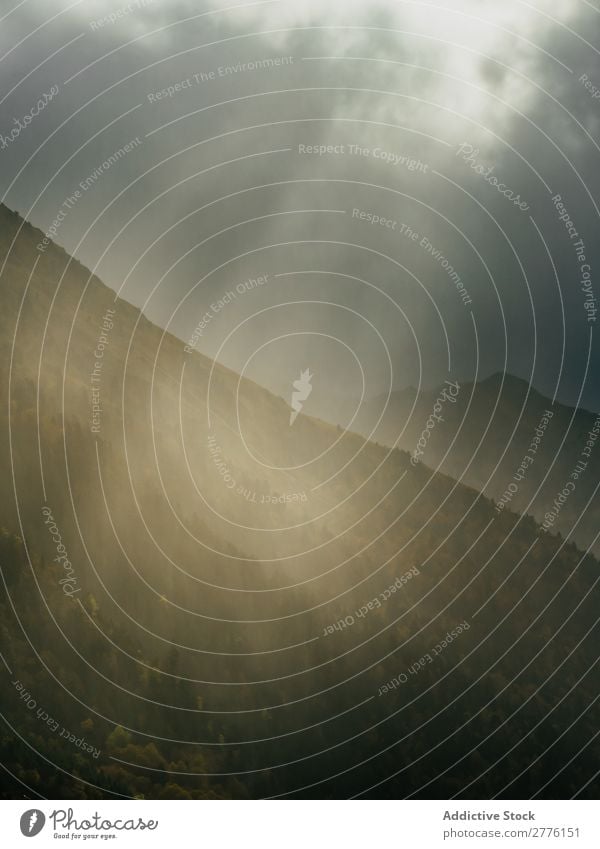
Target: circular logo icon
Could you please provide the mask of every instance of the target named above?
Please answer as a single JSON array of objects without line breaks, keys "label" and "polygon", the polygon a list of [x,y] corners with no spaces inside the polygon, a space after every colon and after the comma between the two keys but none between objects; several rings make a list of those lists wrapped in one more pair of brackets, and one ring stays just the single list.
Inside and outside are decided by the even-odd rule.
[{"label": "circular logo icon", "polygon": [[45,825],[45,815],[40,809],[32,809],[27,811],[21,816],[20,823],[21,832],[24,836],[31,837],[38,835]]}]

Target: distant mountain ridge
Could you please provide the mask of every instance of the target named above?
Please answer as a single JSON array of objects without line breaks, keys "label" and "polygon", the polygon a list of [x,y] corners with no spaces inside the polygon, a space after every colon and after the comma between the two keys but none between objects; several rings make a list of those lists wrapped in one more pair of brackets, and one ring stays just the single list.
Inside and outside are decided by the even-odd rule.
[{"label": "distant mountain ridge", "polygon": [[[600,526],[600,505],[594,493],[600,477],[600,414],[552,402],[523,380],[507,374],[497,373],[479,382],[463,384],[455,404],[444,404],[443,422],[437,423],[428,436],[423,462],[482,491],[503,509],[503,505],[520,512],[525,511],[541,522],[581,461],[588,464],[579,473],[575,490],[561,509],[552,526],[555,531],[569,535],[582,547],[592,544]],[[416,399],[416,390],[410,388],[392,394],[387,410],[372,438],[386,445],[396,445],[410,452],[414,450],[439,393],[435,390],[424,392]],[[358,429],[367,434],[383,409],[385,397],[379,396],[368,403]],[[552,414],[540,441],[530,448],[547,410]],[[594,553],[600,553],[600,546],[597,541],[593,546]],[[410,409],[416,401],[415,412],[409,420]],[[525,470],[518,471],[525,457]]]}]

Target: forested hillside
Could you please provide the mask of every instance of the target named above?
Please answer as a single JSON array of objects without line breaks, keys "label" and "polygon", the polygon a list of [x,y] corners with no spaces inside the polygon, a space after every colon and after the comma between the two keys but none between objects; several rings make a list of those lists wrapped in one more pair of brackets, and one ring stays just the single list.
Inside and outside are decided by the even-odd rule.
[{"label": "forested hillside", "polygon": [[485,798],[566,797],[587,783],[583,796],[598,794],[594,669],[598,659],[598,562],[567,540],[507,508],[498,513],[489,497],[396,451],[302,414],[291,428],[289,403],[206,358],[154,325],[56,246],[37,252],[40,234],[4,208],[0,210],[3,310],[1,317],[2,450],[0,455],[3,695],[1,750],[3,796],[86,798],[118,795],[163,798],[408,796]]}]

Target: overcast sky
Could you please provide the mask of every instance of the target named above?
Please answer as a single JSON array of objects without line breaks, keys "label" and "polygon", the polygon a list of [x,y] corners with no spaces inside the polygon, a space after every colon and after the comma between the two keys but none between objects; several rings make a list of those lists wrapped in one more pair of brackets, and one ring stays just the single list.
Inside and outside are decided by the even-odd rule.
[{"label": "overcast sky", "polygon": [[[282,393],[303,367],[323,376],[328,396],[356,398],[411,384],[435,385],[449,376],[464,381],[504,370],[530,380],[545,394],[599,409],[598,346],[594,341],[599,251],[600,12],[585,2],[347,2],[150,2],[24,2],[0,19],[1,78],[0,141],[2,200],[45,231],[62,211],[54,239],[158,323],[188,341],[197,327],[196,347]],[[59,91],[24,127],[23,119],[54,85]],[[244,280],[267,278],[246,288]]]}]

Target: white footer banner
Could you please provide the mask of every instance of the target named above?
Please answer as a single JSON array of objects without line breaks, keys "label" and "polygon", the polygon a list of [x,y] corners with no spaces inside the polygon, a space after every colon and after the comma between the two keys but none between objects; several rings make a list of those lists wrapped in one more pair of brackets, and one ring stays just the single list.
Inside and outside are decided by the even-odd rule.
[{"label": "white footer banner", "polygon": [[594,801],[476,801],[464,802],[426,801],[318,801],[314,800],[248,801],[111,801],[50,801],[25,799],[0,802],[0,844],[3,848],[57,846],[68,843],[144,847],[219,847],[247,849],[317,849],[336,846],[345,849],[377,849],[378,842],[383,847],[430,849],[437,847],[569,847],[573,849],[597,849],[600,845],[600,804]]}]

